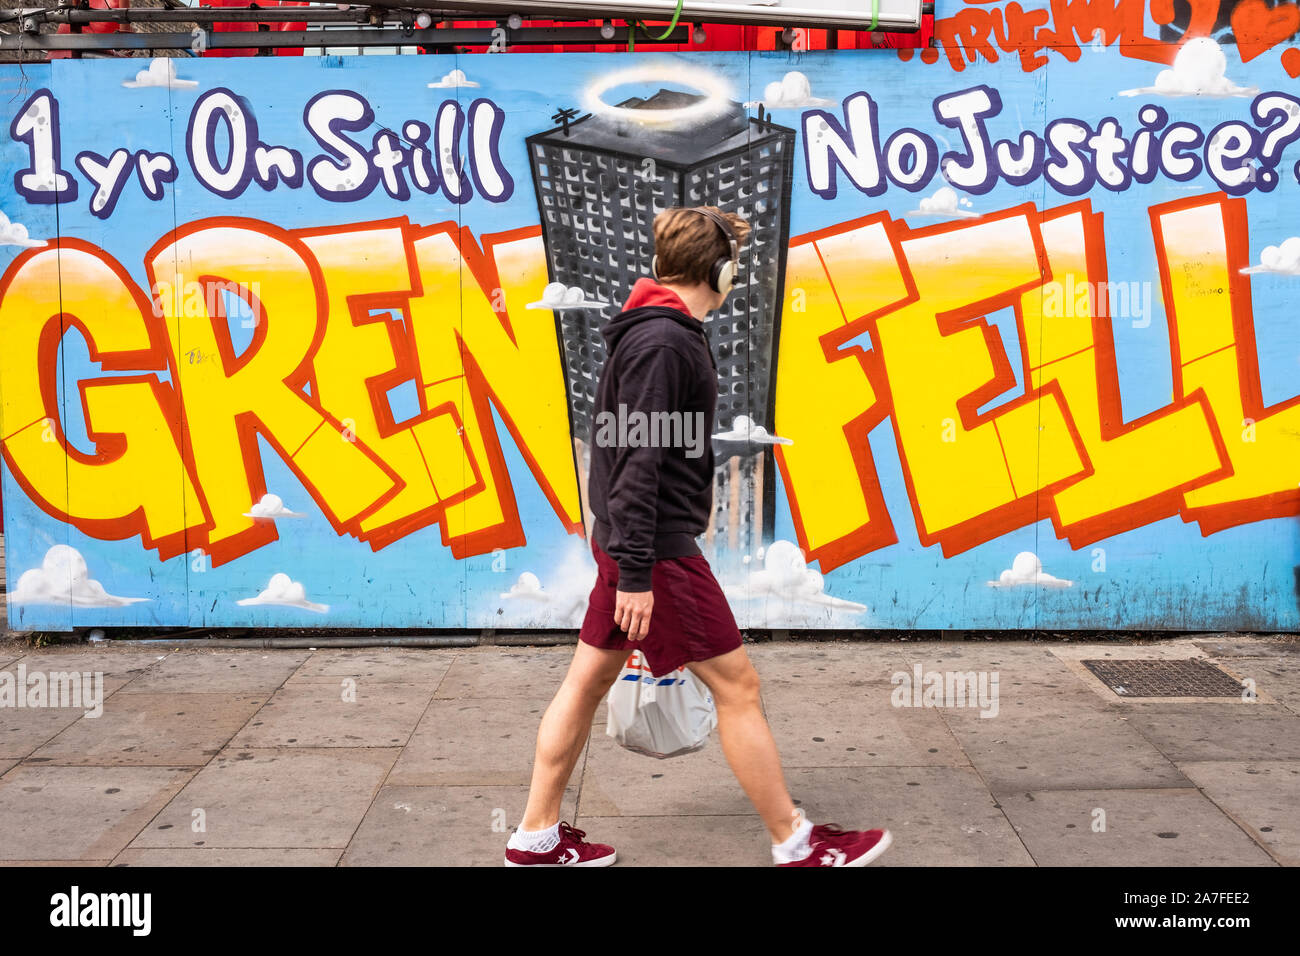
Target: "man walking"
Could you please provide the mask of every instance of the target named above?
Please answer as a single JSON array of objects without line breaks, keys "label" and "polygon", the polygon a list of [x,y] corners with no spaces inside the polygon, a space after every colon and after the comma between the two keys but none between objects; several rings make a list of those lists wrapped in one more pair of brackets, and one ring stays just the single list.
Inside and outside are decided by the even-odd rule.
[{"label": "man walking", "polygon": [[697,421],[704,447],[629,437],[626,429],[595,429],[589,483],[592,547],[599,571],[574,657],[561,687],[541,720],[529,798],[522,822],[509,841],[504,862],[509,866],[608,866],[617,858],[612,846],[585,842],[585,834],[559,819],[562,796],[589,733],[596,708],[620,672],[631,648],[640,649],[652,673],[658,677],[685,664],[710,689],[717,709],[719,734],[725,757],[770,834],[774,863],[786,866],[865,866],[891,845],[888,830],[846,831],[832,825],[814,826],[794,804],[786,788],[777,748],[759,704],[759,677],[748,658],[730,608],[695,540],[706,531],[712,509],[714,459],[710,443],[717,395],[717,371],[702,322],[728,295],[739,264],[739,249],[751,230],[743,219],[713,207],[666,210],[654,220],[654,279],[639,279],[622,311],[604,326],[608,357],[598,386],[595,422],[628,420],[677,425],[683,437]]}]

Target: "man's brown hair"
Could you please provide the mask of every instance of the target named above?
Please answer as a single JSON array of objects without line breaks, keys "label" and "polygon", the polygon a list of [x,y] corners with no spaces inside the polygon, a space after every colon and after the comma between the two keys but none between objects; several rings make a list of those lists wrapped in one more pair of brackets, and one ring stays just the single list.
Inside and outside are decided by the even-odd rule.
[{"label": "man's brown hair", "polygon": [[[676,207],[665,210],[656,217],[653,225],[655,254],[657,258],[657,271],[660,281],[687,284],[708,283],[713,265],[719,258],[731,258],[730,244],[717,224],[709,217],[685,208]],[[716,206],[693,207],[708,210],[721,217],[729,224],[739,246],[743,246],[751,230],[749,224],[737,214],[724,212]]]}]

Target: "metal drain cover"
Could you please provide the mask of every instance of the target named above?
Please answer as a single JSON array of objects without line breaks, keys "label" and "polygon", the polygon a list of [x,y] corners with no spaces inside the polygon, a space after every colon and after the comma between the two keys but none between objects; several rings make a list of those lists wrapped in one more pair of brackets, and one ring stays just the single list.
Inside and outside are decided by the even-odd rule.
[{"label": "metal drain cover", "polygon": [[1235,678],[1201,659],[1148,660],[1082,660],[1082,664],[1119,696],[1127,698],[1178,697],[1223,698],[1241,698],[1243,691],[1242,684]]}]

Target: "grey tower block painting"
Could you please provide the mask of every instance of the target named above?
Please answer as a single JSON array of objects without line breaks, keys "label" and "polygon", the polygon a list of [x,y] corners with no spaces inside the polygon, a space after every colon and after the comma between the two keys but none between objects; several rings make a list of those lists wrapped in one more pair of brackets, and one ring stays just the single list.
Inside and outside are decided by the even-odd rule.
[{"label": "grey tower block painting", "polygon": [[[789,231],[789,206],[794,130],[771,123],[766,114],[750,117],[740,103],[730,102],[708,115],[668,127],[656,122],[637,122],[636,113],[693,106],[704,97],[663,89],[646,99],[632,97],[607,114],[579,116],[565,109],[554,116],[557,126],[527,138],[551,281],[582,290],[586,299],[610,303],[604,308],[555,308],[557,329],[563,343],[570,418],[585,504],[591,421],[596,386],[606,353],[600,328],[622,305],[637,280],[651,274],[654,218],[666,207],[710,205],[744,216],[752,228],[731,294],[705,325],[718,366],[719,384],[716,432],[730,432],[741,415],[772,431],[774,396],[773,382]],[[718,441],[714,521],[707,536],[715,554],[724,548],[735,555],[752,552],[770,538],[776,509],[772,446],[748,441]]]}]

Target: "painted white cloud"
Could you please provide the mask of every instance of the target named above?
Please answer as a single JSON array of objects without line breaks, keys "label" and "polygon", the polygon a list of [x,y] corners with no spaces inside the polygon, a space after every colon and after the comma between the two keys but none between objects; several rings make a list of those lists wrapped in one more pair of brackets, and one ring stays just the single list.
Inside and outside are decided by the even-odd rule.
[{"label": "painted white cloud", "polygon": [[924,197],[920,200],[919,208],[909,211],[907,215],[919,215],[926,216],[976,218],[979,214],[961,207],[971,205],[970,200],[963,197],[959,199],[958,195],[952,187],[946,185],[939,188],[932,196]]},{"label": "painted white cloud", "polygon": [[791,71],[786,73],[782,80],[769,83],[765,87],[762,100],[746,102],[745,107],[752,108],[761,105],[769,109],[787,109],[826,106],[834,105],[833,101],[812,96],[810,81],[803,72]]},{"label": "painted white cloud", "polygon": [[59,544],[48,549],[40,567],[26,571],[19,577],[16,589],[8,596],[14,604],[28,604],[72,605],[76,607],[121,607],[150,599],[122,597],[108,594],[99,581],[90,578],[85,560],[78,550],[70,546]]},{"label": "painted white cloud", "polygon": [[285,508],[282,500],[278,495],[267,493],[244,515],[248,517],[263,519],[290,518],[303,518],[304,514],[291,511]]},{"label": "painted white cloud", "polygon": [[1259,263],[1240,270],[1244,274],[1273,273],[1292,276],[1300,276],[1300,237],[1289,237],[1278,246],[1267,246],[1261,251]]},{"label": "painted white cloud", "polygon": [[147,69],[137,72],[134,79],[122,82],[123,87],[132,88],[149,88],[153,87],[172,88],[193,88],[199,85],[197,81],[178,78],[173,58],[160,57],[152,59]]},{"label": "painted white cloud", "polygon": [[1002,571],[998,580],[986,582],[989,587],[1002,588],[1033,586],[1048,588],[1068,588],[1074,586],[1072,581],[1061,579],[1043,571],[1040,559],[1032,552],[1025,551],[1016,555],[1011,568]]},{"label": "painted white cloud", "polygon": [[4,213],[0,211],[0,245],[10,245],[28,248],[42,247],[47,245],[46,240],[31,239],[26,226],[21,223],[11,221]]},{"label": "painted white cloud", "polygon": [[255,597],[240,600],[236,603],[241,606],[278,606],[298,608],[320,614],[328,613],[329,606],[308,601],[302,583],[291,579],[286,573],[276,573],[271,578],[266,588]]},{"label": "painted white cloud", "polygon": [[1229,97],[1251,96],[1259,92],[1257,87],[1240,87],[1226,77],[1226,58],[1219,44],[1210,37],[1198,37],[1188,41],[1178,50],[1172,67],[1159,71],[1153,86],[1120,91],[1121,96],[1147,95]]},{"label": "painted white cloud", "polygon": [[439,89],[448,88],[468,88],[479,87],[480,83],[468,80],[466,75],[461,69],[453,69],[442,77],[439,81],[428,83],[426,87]]},{"label": "painted white cloud", "polygon": [[[744,627],[831,626],[848,628],[861,625],[861,614],[868,609],[863,605],[827,595],[821,574],[808,568],[799,549],[790,541],[778,541],[757,555],[764,564],[762,570],[730,576],[719,575],[720,585]],[[581,626],[597,572],[588,542],[574,538],[562,561],[540,575],[524,570],[500,596],[499,605],[492,611],[499,626],[528,627],[560,626],[574,628]]]},{"label": "painted white cloud", "polygon": [[722,588],[729,599],[767,599],[769,606],[772,601],[792,605],[810,605],[855,612],[867,611],[865,605],[833,597],[825,592],[824,577],[815,570],[808,568],[802,552],[795,544],[787,540],[776,540],[763,553],[763,569],[749,573],[743,582],[725,583]]},{"label": "painted white cloud", "polygon": [[496,610],[498,621],[507,626],[522,627],[562,626],[579,627],[585,615],[587,599],[595,582],[597,571],[587,543],[579,539],[571,542],[564,558],[548,575],[549,585],[544,585],[538,575],[530,571],[522,571],[508,590],[499,595],[502,604]]},{"label": "painted white cloud", "polygon": [[552,597],[541,589],[540,579],[531,572],[522,572],[515,583],[510,587],[509,591],[500,595],[504,600],[521,599],[542,602],[549,602]]},{"label": "painted white cloud", "polygon": [[731,429],[725,432],[720,432],[712,437],[720,440],[743,441],[749,441],[762,444],[779,444],[786,445],[793,444],[793,440],[768,433],[764,426],[755,424],[748,416],[739,415],[735,418]]},{"label": "painted white cloud", "polygon": [[526,305],[526,309],[582,309],[607,307],[609,303],[594,299],[588,299],[582,289],[575,287],[566,287],[563,283],[553,282],[545,286],[540,300]]}]

